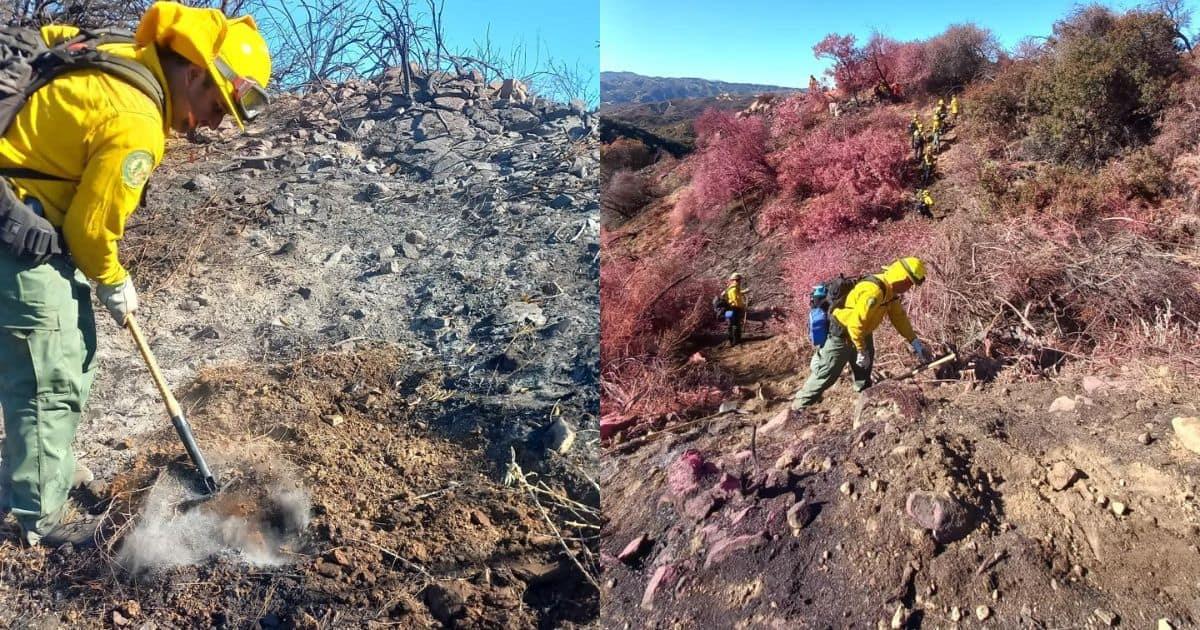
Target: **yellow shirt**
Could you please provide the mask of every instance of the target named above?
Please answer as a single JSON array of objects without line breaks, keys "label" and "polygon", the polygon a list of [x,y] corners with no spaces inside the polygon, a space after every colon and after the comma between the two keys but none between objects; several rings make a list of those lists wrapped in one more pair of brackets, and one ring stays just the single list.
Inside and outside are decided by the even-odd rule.
[{"label": "yellow shirt", "polygon": [[724,296],[726,301],[730,306],[735,308],[744,309],[746,305],[745,296],[739,285],[728,286],[725,291]]},{"label": "yellow shirt", "polygon": [[866,336],[871,335],[879,325],[886,314],[895,328],[905,340],[910,342],[916,337],[898,296],[894,292],[891,286],[907,277],[902,267],[897,275],[890,267],[887,273],[874,275],[883,281],[888,290],[884,291],[873,282],[863,281],[856,284],[846,298],[846,307],[833,311],[833,316],[846,327],[851,341],[858,351],[863,351]]},{"label": "yellow shirt", "polygon": [[[88,277],[104,285],[121,282],[129,275],[117,258],[117,242],[122,238],[126,221],[139,204],[147,177],[162,161],[170,112],[162,113],[153,99],[129,83],[102,71],[88,69],[60,76],[32,95],[0,142],[0,168],[23,167],[72,181],[11,179],[19,197],[34,196],[42,203],[46,219],[63,230],[66,245],[79,269]],[[154,46],[136,50],[132,44],[104,45],[104,51],[131,58],[145,65],[166,89],[166,80]],[[67,26],[47,26],[40,31],[48,46],[77,35],[78,28]]]}]

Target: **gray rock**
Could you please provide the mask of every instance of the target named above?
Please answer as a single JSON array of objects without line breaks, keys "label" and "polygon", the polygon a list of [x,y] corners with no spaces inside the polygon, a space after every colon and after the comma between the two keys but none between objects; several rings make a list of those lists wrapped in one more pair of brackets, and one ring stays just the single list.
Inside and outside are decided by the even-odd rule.
[{"label": "gray rock", "polygon": [[340,263],[344,257],[352,253],[352,251],[349,245],[345,245],[335,252],[330,254],[326,259],[324,263],[326,267],[331,267]]},{"label": "gray rock", "polygon": [[570,427],[559,417],[549,426],[544,438],[544,446],[548,449],[564,455],[572,448],[576,435],[574,430]]},{"label": "gray rock", "polygon": [[203,192],[211,190],[216,186],[213,178],[203,174],[197,174],[183,185],[184,190]]},{"label": "gray rock", "polygon": [[816,506],[806,501],[800,501],[791,506],[786,513],[788,523],[794,535],[798,535],[800,531],[814,520],[817,513]]},{"label": "gray rock", "polygon": [[574,205],[574,199],[568,195],[560,193],[560,194],[550,201],[549,206],[554,209],[564,209]]},{"label": "gray rock", "polygon": [[913,492],[908,495],[906,503],[906,513],[921,527],[931,531],[935,540],[940,543],[952,542],[965,536],[976,526],[974,512],[955,499],[926,492]]},{"label": "gray rock", "polygon": [[541,122],[539,117],[521,108],[511,108],[498,111],[498,118],[503,127],[509,131],[522,132],[532,130],[540,126]]},{"label": "gray rock", "polygon": [[363,196],[370,201],[375,201],[388,196],[391,192],[389,188],[384,184],[377,182],[368,183],[363,192]]},{"label": "gray rock", "polygon": [[532,325],[536,327],[544,326],[548,319],[537,304],[522,302],[513,302],[504,308],[499,317],[502,323],[513,323],[519,325]]},{"label": "gray rock", "polygon": [[433,99],[433,104],[438,108],[453,112],[460,112],[467,106],[467,100],[463,98],[452,96],[439,96]]},{"label": "gray rock", "polygon": [[425,243],[427,239],[423,233],[418,230],[410,231],[405,234],[405,242],[414,245],[421,245]]}]

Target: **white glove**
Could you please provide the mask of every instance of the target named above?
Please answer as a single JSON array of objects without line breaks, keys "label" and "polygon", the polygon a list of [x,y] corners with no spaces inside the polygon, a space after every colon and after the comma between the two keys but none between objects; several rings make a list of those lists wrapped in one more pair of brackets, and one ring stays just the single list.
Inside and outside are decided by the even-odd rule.
[{"label": "white glove", "polygon": [[913,339],[911,346],[916,355],[923,361],[928,361],[928,356],[927,351],[919,339]]},{"label": "white glove", "polygon": [[868,367],[870,362],[868,357],[866,353],[858,352],[856,360],[856,364],[859,368],[864,369]]},{"label": "white glove", "polygon": [[125,326],[126,316],[136,311],[138,307],[137,294],[131,279],[127,277],[124,281],[113,285],[103,284],[97,284],[97,297],[108,310],[120,326]]}]

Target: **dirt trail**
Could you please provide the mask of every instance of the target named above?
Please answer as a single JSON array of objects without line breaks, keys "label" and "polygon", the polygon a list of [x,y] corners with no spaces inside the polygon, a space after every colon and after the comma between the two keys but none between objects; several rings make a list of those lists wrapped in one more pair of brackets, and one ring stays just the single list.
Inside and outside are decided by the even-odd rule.
[{"label": "dirt trail", "polygon": [[[1052,381],[1002,384],[934,383],[928,375],[913,383],[883,383],[859,398],[841,381],[813,411],[784,422],[787,395],[800,381],[783,368],[781,341],[772,340],[709,354],[733,375],[762,377],[763,400],[747,382],[739,408],[632,450],[610,450],[601,472],[604,514],[602,607],[610,627],[670,627],[685,622],[705,627],[1109,627],[1152,627],[1162,618],[1181,629],[1200,622],[1195,592],[1200,561],[1200,457],[1180,445],[1170,425],[1174,415],[1195,415],[1200,402],[1179,383],[1156,383],[1131,373],[1063,377]],[[1060,395],[1076,403],[1072,411],[1048,411]],[[925,519],[925,527],[905,511],[915,493],[914,513]]]}]

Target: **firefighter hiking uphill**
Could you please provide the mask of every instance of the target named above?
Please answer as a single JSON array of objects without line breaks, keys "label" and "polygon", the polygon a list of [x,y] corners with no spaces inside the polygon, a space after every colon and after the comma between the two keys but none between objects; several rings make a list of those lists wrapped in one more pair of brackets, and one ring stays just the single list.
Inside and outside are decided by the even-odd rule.
[{"label": "firefighter hiking uphill", "polygon": [[742,286],[742,274],[735,272],[729,276],[726,288],[714,300],[713,306],[717,314],[727,325],[727,336],[730,346],[735,346],[741,343],[743,327],[746,319],[747,303],[747,293]]},{"label": "firefighter hiking uphill", "polygon": [[856,391],[860,392],[870,386],[874,355],[873,333],[886,315],[894,327],[908,343],[923,363],[929,360],[928,352],[913,330],[899,298],[914,286],[922,284],[926,277],[925,265],[918,257],[906,257],[895,261],[879,273],[856,279],[841,277],[814,288],[813,310],[810,316],[813,343],[817,347],[810,365],[811,373],[805,384],[795,395],[791,406],[792,410],[801,410],[820,401],[824,392],[837,381],[846,365],[850,365]]},{"label": "firefighter hiking uphill", "polygon": [[118,248],[127,220],[141,202],[147,180],[162,160],[168,131],[187,134],[204,125],[216,129],[227,115],[241,128],[263,112],[269,101],[264,90],[271,73],[271,57],[252,17],[228,18],[218,10],[193,8],[171,2],[158,2],[146,10],[133,37],[60,25],[35,30],[0,29],[2,68],[28,68],[17,86],[0,80],[0,158],[0,346],[0,402],[5,428],[0,477],[0,510],[14,514],[26,543],[88,545],[94,538],[95,524],[78,517],[68,503],[68,490],[78,479],[72,445],[95,376],[96,332],[89,281],[95,283],[98,300],[121,327],[139,308],[132,278],[119,260]]}]

